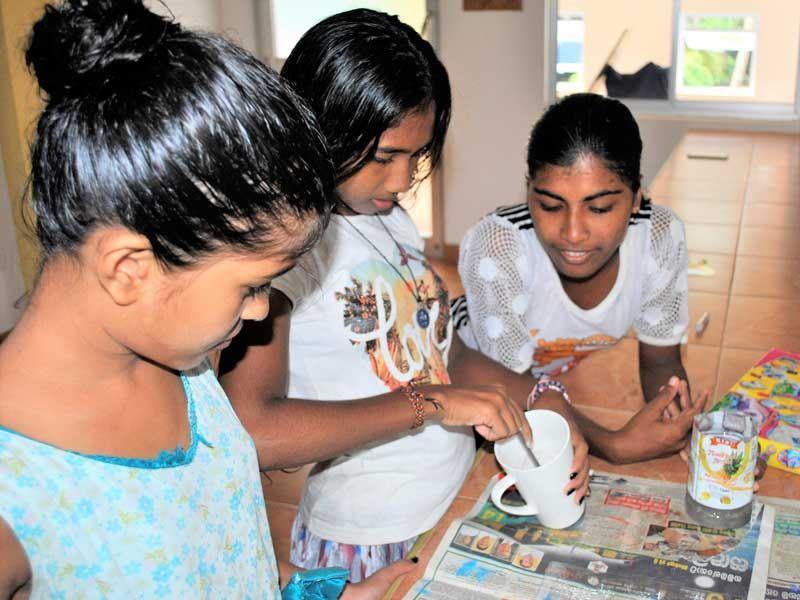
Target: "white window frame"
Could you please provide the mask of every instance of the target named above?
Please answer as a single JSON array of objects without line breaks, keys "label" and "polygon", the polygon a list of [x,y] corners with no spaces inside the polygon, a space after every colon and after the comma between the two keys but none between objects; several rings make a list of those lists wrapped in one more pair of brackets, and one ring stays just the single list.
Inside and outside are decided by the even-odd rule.
[{"label": "white window frame", "polygon": [[[794,103],[777,103],[734,101],[710,101],[680,100],[676,99],[677,68],[670,68],[668,100],[639,99],[631,98],[620,99],[638,116],[697,118],[712,119],[716,121],[733,120],[796,122],[800,121],[800,44],[798,44],[798,60]],[[548,105],[556,101],[555,68],[557,40],[558,0],[545,0],[545,70],[545,101]],[[673,30],[671,65],[677,65],[680,36],[679,25],[681,21],[681,0],[673,0]]]},{"label": "white window frame", "polygon": [[[257,48],[259,57],[276,71],[280,71],[286,59],[277,56],[275,45],[275,38],[272,25],[274,16],[271,0],[253,0],[254,13],[257,24]],[[438,52],[439,46],[439,23],[438,14],[439,0],[426,0],[427,14],[427,29],[425,37]]]},{"label": "white window frame", "polygon": [[[583,13],[579,12],[569,12],[565,13],[571,18],[570,20],[576,20],[579,18],[583,27],[583,38],[581,41],[580,78],[577,84],[578,88],[576,90],[582,89],[586,82],[585,61],[585,22]],[[558,71],[559,65],[563,63],[556,62],[556,74]],[[557,29],[559,20],[557,16],[556,23],[556,31]],[[558,49],[556,43],[556,61]],[[569,65],[574,63],[565,63]],[[557,86],[558,82],[556,81],[555,85]]]},{"label": "white window frame", "polygon": [[[679,29],[677,55],[676,84],[676,93],[685,96],[697,95],[702,96],[720,96],[741,97],[754,96],[756,88],[755,84],[757,76],[756,68],[758,55],[758,40],[760,21],[758,14],[730,13],[683,13],[679,19]],[[684,40],[687,34],[685,28],[687,16],[703,18],[722,16],[737,18],[752,18],[756,24],[753,32],[729,32],[733,35],[744,37],[744,35],[754,35],[756,42],[752,50],[750,59],[751,71],[747,87],[733,89],[723,86],[695,87],[684,86],[681,81],[685,64]],[[697,32],[712,34],[717,32]]]}]

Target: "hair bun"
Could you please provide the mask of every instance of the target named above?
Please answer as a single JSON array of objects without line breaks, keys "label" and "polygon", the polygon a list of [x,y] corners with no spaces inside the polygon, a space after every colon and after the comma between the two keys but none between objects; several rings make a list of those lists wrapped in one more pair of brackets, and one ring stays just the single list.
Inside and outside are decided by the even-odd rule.
[{"label": "hair bun", "polygon": [[142,0],[65,0],[57,5],[47,5],[43,16],[34,24],[25,54],[27,64],[34,72],[41,88],[51,97],[60,96],[100,75],[109,75],[111,70],[122,68],[138,61],[160,43],[166,34],[180,29],[178,25],[152,12],[144,6]]}]

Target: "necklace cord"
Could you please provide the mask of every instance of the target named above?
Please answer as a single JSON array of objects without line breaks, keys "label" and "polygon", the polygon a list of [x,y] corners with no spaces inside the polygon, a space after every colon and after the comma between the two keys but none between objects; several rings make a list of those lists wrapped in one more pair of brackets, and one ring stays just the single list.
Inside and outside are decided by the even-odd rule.
[{"label": "necklace cord", "polygon": [[[408,259],[405,260],[406,267],[411,277],[411,283],[409,283],[405,276],[367,236],[362,232],[344,215],[340,215],[355,232],[371,247],[372,247],[400,278],[409,290],[419,305],[423,305],[422,295],[416,280],[409,264]],[[374,215],[392,240],[396,246],[400,254],[401,260],[409,254],[401,247],[379,215]]]}]

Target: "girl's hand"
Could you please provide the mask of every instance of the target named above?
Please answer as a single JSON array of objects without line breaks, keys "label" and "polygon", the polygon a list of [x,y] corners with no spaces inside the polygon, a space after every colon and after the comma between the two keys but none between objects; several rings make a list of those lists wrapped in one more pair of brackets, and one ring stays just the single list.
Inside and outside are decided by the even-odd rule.
[{"label": "girl's hand", "polygon": [[416,564],[410,560],[400,560],[374,573],[362,582],[354,584],[347,584],[341,596],[341,600],[380,600],[397,578],[413,570]]},{"label": "girl's hand", "polygon": [[[570,433],[574,451],[574,459],[571,467],[571,480],[564,489],[566,494],[574,493],[574,501],[577,503],[583,502],[584,497],[588,495],[590,479],[589,458],[589,447],[579,427],[573,422],[569,422]],[[573,478],[572,474],[576,474]]]},{"label": "girl's hand", "polygon": [[691,433],[694,416],[702,411],[710,394],[708,389],[690,405],[683,408],[675,418],[664,419],[664,412],[671,403],[677,402],[683,405],[680,399],[688,394],[686,381],[680,380],[677,386],[669,385],[663,388],[656,397],[631,418],[627,424],[615,434],[615,451],[608,457],[615,463],[625,463],[641,461],[677,453],[687,445]]},{"label": "girl's hand", "polygon": [[673,375],[669,380],[668,384],[659,388],[660,395],[666,388],[671,386],[679,388],[676,400],[670,403],[665,409],[663,414],[664,420],[668,420],[676,418],[680,415],[682,411],[692,406],[692,402],[686,382],[679,379],[677,376]]},{"label": "girl's hand", "polygon": [[436,385],[419,387],[426,401],[436,407],[441,423],[447,426],[472,426],[487,440],[494,441],[506,438],[521,432],[525,440],[530,442],[532,438],[530,427],[521,409],[508,395],[504,386],[500,385],[472,386],[468,387]]},{"label": "girl's hand", "polygon": [[574,502],[579,503],[589,494],[590,473],[589,464],[589,446],[579,425],[575,420],[569,404],[560,392],[553,390],[547,390],[537,400],[534,408],[544,408],[555,411],[563,417],[568,423],[574,454],[573,460],[570,470],[571,479],[564,489],[565,494],[574,494]]}]

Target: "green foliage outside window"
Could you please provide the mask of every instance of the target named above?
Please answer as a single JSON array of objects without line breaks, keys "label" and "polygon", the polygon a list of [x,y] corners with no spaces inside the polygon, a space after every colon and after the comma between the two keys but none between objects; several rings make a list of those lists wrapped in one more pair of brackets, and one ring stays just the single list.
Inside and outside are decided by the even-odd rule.
[{"label": "green foliage outside window", "polygon": [[[737,55],[737,51],[720,52],[685,48],[684,53],[683,84],[687,86],[702,87],[713,87],[730,86]],[[746,87],[749,83],[749,68],[740,84]]]},{"label": "green foliage outside window", "polygon": [[685,21],[687,30],[704,31],[753,31],[752,19],[748,17],[718,16],[687,16]]}]

